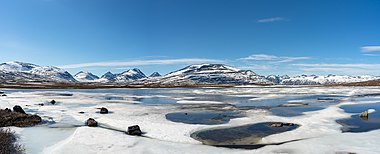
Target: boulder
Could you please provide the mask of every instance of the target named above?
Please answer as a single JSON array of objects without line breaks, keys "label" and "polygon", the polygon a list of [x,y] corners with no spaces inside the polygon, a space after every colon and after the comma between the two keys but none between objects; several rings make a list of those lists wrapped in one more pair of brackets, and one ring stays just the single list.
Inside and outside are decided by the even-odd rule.
[{"label": "boulder", "polygon": [[0,96],[8,96],[5,94],[1,94]]},{"label": "boulder", "polygon": [[368,117],[368,111],[363,111],[365,112],[361,112],[359,115],[359,117]]},{"label": "boulder", "polygon": [[50,103],[50,104],[55,105],[56,103],[56,101],[55,100],[51,100]]},{"label": "boulder", "polygon": [[137,125],[133,125],[135,126],[129,126],[127,132],[128,135],[132,135],[141,136],[142,133],[139,126]]},{"label": "boulder", "polygon": [[103,107],[100,109],[100,114],[108,114],[108,112],[109,112],[107,108]]},{"label": "boulder", "polygon": [[13,111],[16,112],[24,114],[26,114],[24,110],[23,110],[21,106],[17,105],[13,107]]},{"label": "boulder", "polygon": [[98,122],[93,119],[94,118],[89,118],[86,122],[86,126],[93,127],[97,127],[98,126]]}]

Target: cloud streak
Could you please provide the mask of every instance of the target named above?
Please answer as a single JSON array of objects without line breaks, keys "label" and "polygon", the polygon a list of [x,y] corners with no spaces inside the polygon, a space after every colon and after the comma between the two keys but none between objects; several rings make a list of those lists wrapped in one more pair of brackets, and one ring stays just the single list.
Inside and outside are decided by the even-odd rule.
[{"label": "cloud streak", "polygon": [[364,46],[362,47],[361,48],[361,52],[365,53],[376,52],[380,51],[380,46]]},{"label": "cloud streak", "polygon": [[[311,57],[281,57],[272,55],[260,54],[253,54],[249,56],[244,58],[240,58],[239,60],[245,60],[250,61],[248,60],[261,61],[273,61],[272,64],[279,63],[284,63],[291,62],[299,60],[303,60],[312,59]],[[276,60],[278,61],[275,61]]]},{"label": "cloud streak", "polygon": [[278,59],[279,57],[271,55],[259,54],[254,54],[247,57],[243,58],[240,58],[240,60],[271,60]]},{"label": "cloud streak", "polygon": [[292,64],[292,66],[299,67],[298,69],[308,72],[317,71],[323,71],[332,73],[333,70],[334,74],[338,72],[341,73],[353,75],[355,74],[360,75],[366,74],[370,74],[374,75],[379,73],[380,71],[378,68],[380,67],[380,64],[369,64],[363,63],[357,64],[351,63],[353,64],[337,64],[332,63],[328,64]]},{"label": "cloud streak", "polygon": [[221,63],[225,61],[221,60],[213,59],[191,58],[184,58],[182,59],[174,59],[154,60],[142,60],[122,61],[111,61],[99,62],[87,63],[71,64],[60,66],[59,67],[66,69],[78,68],[93,67],[124,67],[137,66],[156,65],[166,65],[185,64],[208,63]]},{"label": "cloud streak", "polygon": [[258,23],[268,23],[277,22],[285,20],[285,18],[281,17],[273,17],[271,18],[265,18],[257,20]]}]

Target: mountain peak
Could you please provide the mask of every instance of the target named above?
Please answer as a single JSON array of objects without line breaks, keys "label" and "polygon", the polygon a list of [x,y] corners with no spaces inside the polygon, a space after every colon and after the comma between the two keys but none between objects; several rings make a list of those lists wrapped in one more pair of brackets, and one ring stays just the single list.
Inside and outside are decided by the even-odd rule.
[{"label": "mountain peak", "polygon": [[91,82],[95,80],[99,79],[99,77],[89,72],[85,72],[81,71],[77,73],[74,77],[76,80],[84,82]]},{"label": "mountain peak", "polygon": [[[36,78],[45,78],[46,81],[57,81],[61,82],[61,81],[65,82],[70,81],[74,82],[76,81],[72,76],[71,74],[66,71],[56,67],[50,66],[41,66],[29,63],[27,63],[16,61],[10,61],[12,62],[8,62],[0,64],[0,70],[4,72],[12,72],[12,74],[23,74],[23,77],[19,80],[22,81],[22,78],[26,79],[27,77],[25,76],[36,76]],[[34,79],[28,79],[28,81],[32,81]]]},{"label": "mountain peak", "polygon": [[162,75],[157,72],[152,73],[149,77],[158,77]]}]

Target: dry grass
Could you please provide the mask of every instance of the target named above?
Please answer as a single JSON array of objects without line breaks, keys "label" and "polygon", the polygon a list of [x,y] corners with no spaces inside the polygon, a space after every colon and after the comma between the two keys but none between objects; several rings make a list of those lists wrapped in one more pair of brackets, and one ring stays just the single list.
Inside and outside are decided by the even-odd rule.
[{"label": "dry grass", "polygon": [[16,135],[10,129],[6,129],[0,128],[0,154],[20,154],[24,153],[24,149],[20,144],[16,143],[17,139]]}]

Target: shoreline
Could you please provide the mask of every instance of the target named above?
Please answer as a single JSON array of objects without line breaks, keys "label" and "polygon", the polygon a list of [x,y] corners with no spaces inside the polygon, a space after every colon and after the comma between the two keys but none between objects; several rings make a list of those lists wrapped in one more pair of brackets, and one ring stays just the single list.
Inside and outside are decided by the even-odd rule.
[{"label": "shoreline", "polygon": [[267,87],[283,88],[302,87],[375,87],[380,86],[380,84],[368,84],[354,83],[342,84],[320,85],[272,85],[250,84],[243,85],[231,84],[209,84],[187,85],[145,85],[123,84],[105,84],[83,83],[32,83],[34,84],[26,83],[20,84],[0,84],[0,88],[19,89],[95,89],[128,88],[232,88],[236,87],[238,88]]}]

